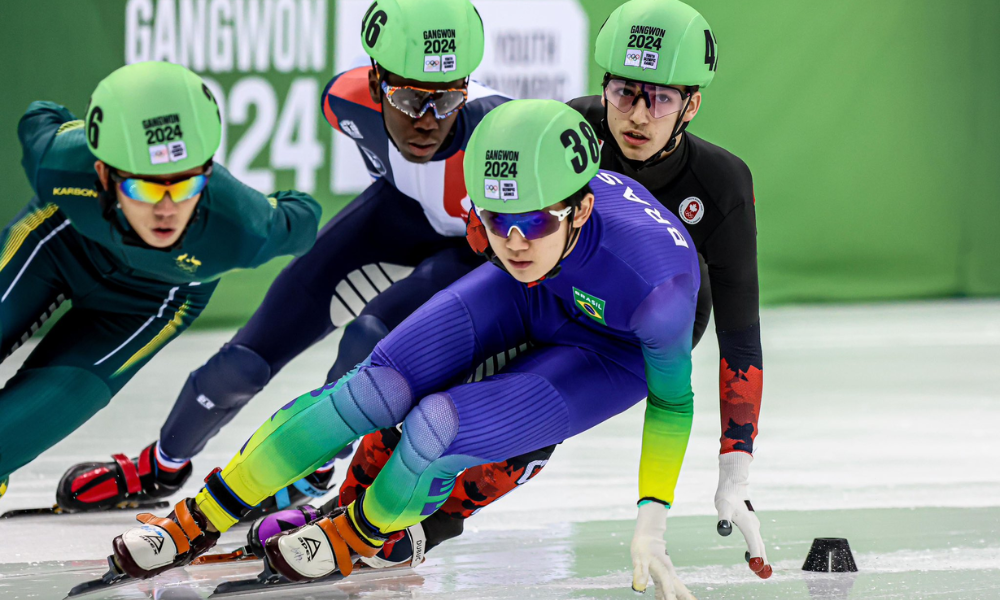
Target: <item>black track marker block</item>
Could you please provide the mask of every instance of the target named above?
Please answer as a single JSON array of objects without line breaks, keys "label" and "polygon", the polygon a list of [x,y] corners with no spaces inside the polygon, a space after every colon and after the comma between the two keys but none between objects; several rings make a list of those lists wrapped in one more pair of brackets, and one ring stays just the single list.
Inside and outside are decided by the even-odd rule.
[{"label": "black track marker block", "polygon": [[806,571],[821,572],[858,572],[848,541],[842,538],[815,538],[802,569]]}]

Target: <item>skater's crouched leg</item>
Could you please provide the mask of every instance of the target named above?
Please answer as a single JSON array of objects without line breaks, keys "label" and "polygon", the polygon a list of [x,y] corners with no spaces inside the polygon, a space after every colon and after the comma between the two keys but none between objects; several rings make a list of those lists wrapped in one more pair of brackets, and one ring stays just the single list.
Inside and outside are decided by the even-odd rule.
[{"label": "skater's crouched leg", "polygon": [[[396,450],[368,493],[374,502],[366,502],[365,497],[345,508],[336,508],[333,513],[306,526],[273,536],[264,543],[266,558],[275,570],[290,580],[301,581],[325,576],[337,569],[345,575],[350,573],[355,560],[375,561],[374,566],[385,566],[386,559],[375,556],[393,532],[418,522],[435,511],[450,493],[456,474],[469,465],[470,457],[443,457],[445,452],[459,431],[458,414],[449,395],[444,392],[425,397],[407,416],[403,424],[403,433]],[[320,540],[312,553],[302,553],[303,543],[309,540]],[[380,481],[389,483],[382,490],[377,489]]]},{"label": "skater's crouched leg", "polygon": [[421,521],[436,511],[446,501],[454,486],[456,475],[464,469],[487,461],[476,456],[447,454],[447,451],[459,432],[459,415],[450,393],[437,393],[424,398],[404,421],[402,435],[395,451],[373,484],[362,497],[360,515],[364,516],[359,526],[362,533],[374,543],[381,543],[388,533],[402,530]]},{"label": "skater's crouched leg", "polygon": [[[362,498],[360,515],[368,521],[359,523],[362,532],[376,542],[379,535],[404,529],[422,521],[442,507],[454,490],[456,475],[463,470],[549,446],[566,438],[572,430],[571,416],[563,395],[548,377],[524,370],[547,364],[546,357],[552,352],[542,350],[512,363],[511,368],[522,372],[503,373],[475,383],[456,386],[446,392],[426,397],[404,422],[402,439],[384,468]],[[366,525],[376,530],[369,535]]]},{"label": "skater's crouched leg", "polygon": [[327,381],[336,381],[341,377],[367,358],[375,347],[389,332],[387,325],[377,316],[368,314],[362,314],[346,326],[338,348],[337,358],[327,375]]},{"label": "skater's crouched leg", "polygon": [[[183,500],[167,519],[159,519],[148,515],[143,526],[128,531],[114,541],[116,561],[134,577],[146,577],[185,563],[211,546],[200,544],[205,540],[217,540],[218,531],[226,531],[261,500],[325,463],[351,441],[365,434],[401,421],[412,406],[412,395],[408,382],[396,371],[387,367],[360,366],[339,381],[303,395],[282,407],[255,432],[225,469],[210,475],[204,487],[194,500]],[[174,544],[164,556],[146,560],[143,532],[149,533],[149,527],[159,527],[158,538],[168,535]]]},{"label": "skater's crouched leg", "polygon": [[388,367],[360,366],[336,382],[302,395],[280,409],[256,431],[224,470],[208,479],[206,486],[198,496],[198,506],[215,526],[224,531],[263,499],[322,466],[350,442],[365,434],[401,421],[413,404],[409,383],[396,371]]},{"label": "skater's crouched leg", "polygon": [[0,414],[4,415],[0,427],[0,481],[70,434],[108,404],[113,394],[105,380],[90,371],[72,366],[59,366],[23,368],[0,391]]},{"label": "skater's crouched leg", "polygon": [[160,445],[163,452],[168,456],[178,460],[186,460],[200,453],[207,442],[239,412],[270,380],[273,374],[271,366],[252,349],[242,345],[227,343],[222,349],[200,368],[190,374],[160,433]]},{"label": "skater's crouched leg", "polygon": [[203,366],[190,374],[161,432],[159,441],[148,446],[130,460],[126,454],[115,454],[109,462],[80,462],[66,471],[57,487],[57,503],[63,511],[73,512],[107,509],[127,500],[144,502],[167,497],[177,492],[194,472],[190,458],[201,452],[208,440],[215,436],[271,378],[271,367],[256,352],[242,345],[228,343]]}]

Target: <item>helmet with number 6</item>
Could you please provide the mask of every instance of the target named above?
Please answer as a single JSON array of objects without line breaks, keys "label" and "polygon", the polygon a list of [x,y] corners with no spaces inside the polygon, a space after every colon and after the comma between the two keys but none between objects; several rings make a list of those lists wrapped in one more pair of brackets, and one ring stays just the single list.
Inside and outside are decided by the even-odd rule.
[{"label": "helmet with number 6", "polygon": [[694,8],[678,0],[630,0],[617,8],[609,17],[601,29],[595,44],[595,60],[609,75],[660,85],[675,85],[707,87],[713,80],[718,62],[718,49],[714,34],[704,17]]},{"label": "helmet with number 6", "polygon": [[464,160],[465,181],[472,203],[478,208],[500,213],[521,213],[543,209],[563,201],[585,187],[599,170],[600,148],[595,132],[580,113],[563,103],[553,100],[514,100],[491,110],[477,127],[468,143]]},{"label": "helmet with number 6", "polygon": [[92,94],[85,121],[88,147],[98,159],[117,169],[139,175],[169,175],[201,166],[210,160],[220,145],[222,128],[219,110],[215,98],[199,76],[182,66],[164,62],[144,62],[121,67],[102,80]]},{"label": "helmet with number 6", "polygon": [[483,24],[478,12],[469,0],[376,0],[369,8],[362,21],[361,42],[367,54],[378,64],[403,78],[426,82],[447,82],[469,77],[482,61],[485,46]]}]

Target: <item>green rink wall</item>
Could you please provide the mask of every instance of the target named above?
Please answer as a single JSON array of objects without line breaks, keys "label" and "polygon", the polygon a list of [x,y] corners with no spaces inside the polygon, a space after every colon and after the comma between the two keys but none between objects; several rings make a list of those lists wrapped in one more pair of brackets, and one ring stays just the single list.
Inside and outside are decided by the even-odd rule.
[{"label": "green rink wall", "polygon": [[[1000,96],[1000,3],[993,0],[843,0],[833,3],[808,0],[691,0],[714,27],[719,46],[719,72],[690,131],[732,151],[748,163],[755,177],[761,292],[763,303],[858,301],[1000,295],[1000,123],[996,98]],[[0,14],[0,175],[5,184],[0,219],[6,224],[32,195],[22,171],[15,124],[30,101],[40,99],[57,100],[81,116],[93,87],[102,77],[125,62],[127,0],[33,0],[29,2],[4,2]],[[308,102],[291,102],[319,92],[333,73],[336,0],[326,0],[326,58],[317,57],[315,48],[299,48],[294,69],[284,71],[207,73],[228,95],[239,81],[256,76],[267,81],[279,105],[275,135],[287,109],[291,125],[298,123],[294,110],[312,110]],[[198,326],[238,326],[248,318],[287,259],[257,270],[227,274]],[[328,219],[352,197],[330,192],[330,165],[316,163],[308,173],[283,163],[267,141],[247,166],[271,169],[261,179],[279,189],[312,185]],[[590,42],[617,1],[579,0],[589,18]],[[304,0],[174,0],[175,6],[211,10],[241,2],[299,2]],[[234,141],[247,136],[255,114],[252,106],[241,124],[230,122],[227,145],[235,161]],[[597,94],[602,73],[590,60],[589,91]],[[329,149],[329,128],[320,118],[318,137],[324,151]],[[155,7],[161,0],[141,0]]]}]

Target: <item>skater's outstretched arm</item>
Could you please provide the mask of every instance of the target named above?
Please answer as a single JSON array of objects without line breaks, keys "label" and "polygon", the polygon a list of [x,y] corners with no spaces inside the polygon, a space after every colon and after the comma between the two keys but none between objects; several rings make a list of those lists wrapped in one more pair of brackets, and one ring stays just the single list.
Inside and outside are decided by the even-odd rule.
[{"label": "skater's outstretched arm", "polygon": [[[62,128],[64,124],[75,120],[74,115],[66,108],[58,104],[47,101],[37,101],[31,103],[18,124],[18,135],[23,151],[22,164],[30,184],[37,194],[36,182],[38,170],[45,154],[59,131],[66,131]],[[83,121],[79,121],[78,126],[83,128]]]},{"label": "skater's outstretched arm", "polygon": [[669,507],[674,500],[674,491],[690,433],[693,411],[693,392],[691,386],[691,344],[697,282],[688,275],[679,275],[655,288],[640,305],[632,319],[633,328],[642,343],[649,391],[644,425],[639,484],[641,501],[654,501]]},{"label": "skater's outstretched arm", "polygon": [[239,198],[239,202],[229,202],[221,206],[212,205],[219,217],[231,220],[240,235],[234,236],[233,243],[239,244],[239,267],[244,268],[255,268],[279,256],[288,255],[301,256],[311,249],[315,241],[321,215],[321,207],[310,195],[297,191],[278,191],[267,197],[239,181],[221,165],[213,165],[214,189],[224,189],[229,197]]},{"label": "skater's outstretched arm", "polygon": [[719,377],[721,432],[718,486],[714,501],[718,513],[717,532],[723,536],[731,535],[734,523],[747,541],[751,569],[762,579],[771,574],[760,532],[760,524],[750,502],[749,476],[762,401],[763,367],[759,310],[759,293],[753,183],[749,170],[742,163],[730,175],[731,183],[726,193],[731,194],[730,204],[735,205],[702,248],[708,263],[720,357]]},{"label": "skater's outstretched arm", "polygon": [[651,576],[656,585],[658,597],[678,597],[687,600],[694,598],[677,576],[667,551],[665,538],[667,510],[674,501],[674,491],[690,434],[693,412],[693,394],[691,386],[691,359],[692,337],[698,281],[689,275],[679,275],[656,287],[639,306],[633,317],[633,329],[641,339],[646,365],[648,394],[644,425],[639,483],[640,497],[638,516],[631,549],[634,570],[632,588],[643,593]]}]

